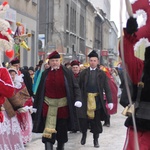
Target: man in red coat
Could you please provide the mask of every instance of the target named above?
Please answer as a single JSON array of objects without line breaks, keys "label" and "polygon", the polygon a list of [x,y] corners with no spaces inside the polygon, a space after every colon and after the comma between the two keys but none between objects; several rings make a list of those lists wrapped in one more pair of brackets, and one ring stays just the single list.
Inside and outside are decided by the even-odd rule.
[{"label": "man in red coat", "polygon": [[[56,139],[57,141],[57,150],[64,150],[64,145],[68,140],[68,136],[67,132],[70,127],[71,130],[75,129],[74,123],[76,119],[75,118],[76,115],[74,113],[75,106],[77,107],[81,107],[82,103],[80,102],[81,98],[81,95],[79,86],[73,75],[72,71],[65,67],[60,64],[60,56],[58,52],[54,51],[48,56],[49,60],[50,68],[45,70],[42,74],[41,80],[39,85],[34,103],[34,107],[38,108],[37,109],[37,112],[35,116],[33,132],[43,132],[42,141],[45,145],[45,149],[47,150],[51,150],[53,149],[53,145]],[[68,123],[69,120],[69,125]]]}]

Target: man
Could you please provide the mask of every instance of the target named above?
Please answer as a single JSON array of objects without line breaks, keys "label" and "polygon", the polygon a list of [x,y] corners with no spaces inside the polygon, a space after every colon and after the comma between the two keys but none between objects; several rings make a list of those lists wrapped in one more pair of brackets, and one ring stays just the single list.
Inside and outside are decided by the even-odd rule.
[{"label": "man", "polygon": [[[79,83],[80,69],[80,62],[78,60],[74,60],[69,64],[71,65],[71,69],[74,75],[74,76],[78,83]],[[78,117],[77,118],[76,116],[77,121],[76,119],[75,122],[74,121],[75,125],[76,128],[72,131],[70,132],[72,133],[78,133],[76,132],[80,130],[79,125]],[[78,111],[79,108],[78,108],[76,109],[75,110],[75,114],[78,116],[78,114],[77,115]]]},{"label": "man", "polygon": [[72,131],[75,128],[74,125],[75,116],[74,111],[75,107],[74,106],[78,107],[82,107],[82,103],[78,100],[81,100],[81,95],[79,86],[77,82],[73,76],[72,72],[64,66],[63,67],[60,63],[60,56],[58,52],[54,51],[48,56],[49,60],[50,68],[45,70],[42,74],[41,80],[38,88],[34,104],[35,105],[33,106],[37,108],[37,112],[35,116],[33,131],[36,132],[43,132],[42,141],[45,145],[45,149],[47,150],[51,150],[53,149],[53,145],[56,139],[57,141],[57,150],[64,150],[64,144],[68,141],[68,137],[67,133],[68,129],[68,122],[69,120],[69,125]]},{"label": "man", "polygon": [[80,62],[77,60],[73,60],[71,63],[71,68],[75,78],[78,80],[76,81],[79,81],[80,67]]},{"label": "man", "polygon": [[24,75],[23,80],[24,78],[24,82],[31,97],[33,96],[32,85],[32,78],[30,76],[29,72],[27,70],[23,69],[20,68],[20,61],[17,57],[15,58],[9,62],[11,65],[11,66],[15,67],[18,72],[19,76],[21,73]]},{"label": "man", "polygon": [[107,117],[107,113],[106,108],[104,102],[103,95],[103,91],[104,93],[105,91],[108,102],[108,106],[110,110],[111,109],[113,108],[113,105],[111,97],[110,87],[109,87],[106,74],[101,70],[97,68],[98,62],[98,54],[94,50],[87,56],[89,57],[89,61],[90,67],[89,67],[81,72],[80,75],[80,79],[79,83],[81,90],[83,105],[82,104],[82,109],[79,113],[80,124],[82,135],[81,143],[83,146],[86,142],[87,131],[88,127],[88,123],[90,124],[90,128],[92,133],[93,133],[94,143],[94,147],[98,148],[99,146],[98,140],[99,136],[99,133],[102,133],[101,114],[102,111]]}]

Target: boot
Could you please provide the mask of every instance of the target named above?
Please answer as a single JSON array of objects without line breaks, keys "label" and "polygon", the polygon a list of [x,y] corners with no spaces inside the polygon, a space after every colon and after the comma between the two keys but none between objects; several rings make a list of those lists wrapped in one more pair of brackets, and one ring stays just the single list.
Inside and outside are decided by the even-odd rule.
[{"label": "boot", "polygon": [[99,144],[98,140],[99,136],[99,134],[93,134],[94,142],[93,140],[94,144],[94,147],[99,148],[100,147]]},{"label": "boot", "polygon": [[81,144],[82,145],[84,145],[86,143],[86,139],[87,133],[85,131],[83,134],[82,132]]},{"label": "boot", "polygon": [[53,150],[53,144],[49,142],[45,142],[45,150]]},{"label": "boot", "polygon": [[103,126],[110,127],[110,116],[107,118],[106,119],[104,123]]},{"label": "boot", "polygon": [[57,145],[57,150],[64,150],[64,143],[60,142],[58,142]]}]

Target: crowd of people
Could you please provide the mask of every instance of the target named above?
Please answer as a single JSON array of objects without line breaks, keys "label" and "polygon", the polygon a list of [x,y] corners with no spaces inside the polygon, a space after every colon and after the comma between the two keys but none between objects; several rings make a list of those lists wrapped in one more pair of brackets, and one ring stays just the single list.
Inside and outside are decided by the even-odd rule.
[{"label": "crowd of people", "polygon": [[[118,75],[115,68],[111,69],[98,64],[99,60],[98,55],[94,50],[88,55],[89,59],[89,64],[85,66],[77,60],[73,60],[66,64],[62,64],[60,60],[60,55],[57,51],[53,51],[48,57],[46,61],[40,60],[36,67],[20,67],[20,59],[15,58],[9,62],[9,66],[1,66],[1,69],[6,72],[11,84],[9,87],[9,95],[2,93],[5,100],[4,104],[1,104],[1,114],[2,122],[0,126],[1,131],[0,136],[3,140],[0,141],[0,147],[6,146],[7,148],[16,147],[23,149],[27,143],[31,141],[32,137],[32,132],[42,133],[42,141],[45,145],[46,150],[53,150],[53,145],[57,140],[57,150],[64,150],[65,144],[68,140],[68,131],[75,133],[79,131],[82,133],[81,141],[81,145],[85,145],[86,143],[87,130],[89,129],[93,136],[93,145],[98,148],[100,146],[98,141],[99,135],[103,130],[101,121],[105,121],[103,125],[109,127],[110,125],[110,115],[117,112],[117,98],[119,82],[117,78]],[[6,121],[9,128],[9,134],[7,134],[6,128]],[[6,134],[9,141],[4,139]],[[112,96],[112,92],[116,97]],[[7,82],[4,86],[8,84]]]}]

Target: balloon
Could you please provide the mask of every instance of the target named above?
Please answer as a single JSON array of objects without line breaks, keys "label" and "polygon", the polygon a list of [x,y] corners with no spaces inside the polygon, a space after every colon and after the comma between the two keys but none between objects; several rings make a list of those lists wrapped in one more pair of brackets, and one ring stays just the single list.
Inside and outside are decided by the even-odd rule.
[{"label": "balloon", "polygon": [[5,54],[8,58],[12,58],[14,55],[14,50],[7,50],[6,49]]}]

